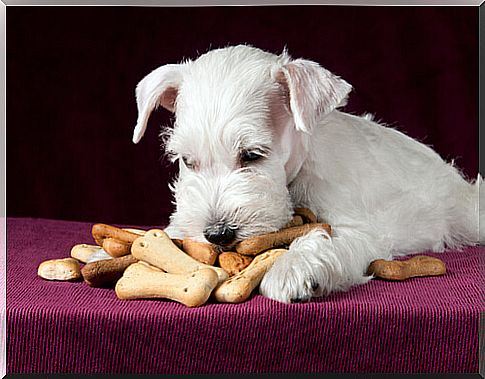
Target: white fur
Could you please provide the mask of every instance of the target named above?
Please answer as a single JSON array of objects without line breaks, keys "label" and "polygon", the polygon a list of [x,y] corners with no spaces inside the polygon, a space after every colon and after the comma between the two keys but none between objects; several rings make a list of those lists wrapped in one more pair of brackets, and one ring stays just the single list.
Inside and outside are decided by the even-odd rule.
[{"label": "white fur", "polygon": [[[376,123],[369,114],[361,117],[336,110],[345,104],[351,85],[313,62],[302,59],[292,60],[285,51],[279,56],[245,45],[208,51],[196,60],[161,67],[145,77],[137,86],[138,119],[133,140],[138,143],[144,132],[150,114],[159,104],[176,113],[175,126],[163,132],[168,154],[179,163],[180,175],[172,186],[176,207],[166,231],[174,238],[189,237],[204,241],[203,231],[222,221],[237,231],[237,240],[281,228],[291,218],[293,206],[310,207],[320,220],[332,224],[332,237],[322,231],[316,231],[294,241],[285,255],[281,257],[265,275],[259,288],[263,295],[283,302],[300,301],[367,282],[366,269],[372,260],[428,250],[436,251],[476,244],[485,234],[479,223],[478,203],[480,178],[474,183],[467,182],[456,168],[445,162],[430,148],[396,130]],[[238,156],[242,150],[256,150],[266,157],[242,167]],[[484,212],[480,212],[480,219],[485,222]],[[181,160],[183,156],[190,168]]]}]

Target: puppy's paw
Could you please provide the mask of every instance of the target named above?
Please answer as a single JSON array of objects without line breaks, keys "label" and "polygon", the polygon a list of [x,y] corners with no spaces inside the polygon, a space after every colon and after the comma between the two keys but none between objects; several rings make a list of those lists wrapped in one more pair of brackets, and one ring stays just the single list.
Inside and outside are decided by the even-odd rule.
[{"label": "puppy's paw", "polygon": [[321,295],[321,289],[317,278],[310,268],[302,259],[301,255],[291,250],[277,260],[263,278],[260,284],[260,293],[264,296],[285,303],[294,303],[305,302],[311,299],[312,297]]},{"label": "puppy's paw", "polygon": [[324,230],[315,230],[297,239],[292,243],[288,252],[279,258],[265,275],[260,285],[260,293],[264,296],[286,303],[291,303],[307,301],[314,297],[318,297],[331,292],[335,287],[342,276],[342,267],[333,250],[330,235]]}]

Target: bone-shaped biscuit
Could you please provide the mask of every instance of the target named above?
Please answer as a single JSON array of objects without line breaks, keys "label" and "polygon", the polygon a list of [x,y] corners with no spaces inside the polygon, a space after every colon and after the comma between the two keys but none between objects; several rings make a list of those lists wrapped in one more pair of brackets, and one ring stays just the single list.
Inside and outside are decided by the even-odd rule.
[{"label": "bone-shaped biscuit", "polygon": [[323,229],[329,234],[331,233],[331,229],[330,225],[323,223],[310,223],[283,229],[270,233],[248,238],[236,244],[236,251],[241,254],[246,255],[256,255],[266,250],[286,246],[290,244],[297,238],[305,235],[315,229]]},{"label": "bone-shaped biscuit", "polygon": [[113,257],[115,258],[129,255],[131,251],[131,244],[136,237],[145,235],[146,231],[132,228],[118,228],[110,225],[102,224],[96,224],[93,228],[93,232],[96,237],[96,241],[102,245],[103,250]]},{"label": "bone-shaped biscuit", "polygon": [[131,232],[125,229],[120,228],[107,224],[97,223],[92,226],[91,232],[94,239],[98,245],[102,246],[104,239],[108,238],[112,238],[130,245],[134,240],[140,236],[140,234]]},{"label": "bone-shaped biscuit", "polygon": [[389,261],[381,259],[371,262],[368,268],[367,274],[384,279],[400,281],[415,277],[424,276],[431,276],[444,275],[446,272],[446,266],[444,262],[437,258],[429,256],[418,255],[406,260],[401,261],[395,260]]},{"label": "bone-shaped biscuit", "polygon": [[217,301],[231,303],[239,303],[244,301],[250,296],[252,292],[260,283],[267,270],[271,267],[278,257],[288,251],[285,249],[272,249],[260,254],[256,256],[248,266],[238,274],[232,277],[224,282],[214,290],[214,296]]},{"label": "bone-shaped biscuit", "polygon": [[92,225],[92,235],[96,243],[103,248],[104,251],[113,257],[119,257],[130,254],[131,245],[133,241],[141,235],[143,235],[143,231],[138,229],[120,228],[110,225],[99,223]]},{"label": "bone-shaped biscuit", "polygon": [[164,298],[173,300],[181,303],[189,307],[196,307],[205,303],[208,299],[211,293],[218,283],[218,276],[214,270],[206,268],[187,274],[171,274],[154,269],[145,264],[139,262],[131,265],[126,269],[121,279],[119,279],[115,287],[115,291],[119,299],[133,299]]},{"label": "bone-shaped biscuit", "polygon": [[198,261],[188,255],[177,247],[167,234],[163,230],[157,229],[152,229],[146,232],[145,236],[137,238],[133,243],[131,249],[132,255],[139,260],[144,261],[169,273],[178,274],[190,273],[205,268],[210,268],[216,272],[220,283],[228,278],[228,274],[221,268],[205,264]]}]

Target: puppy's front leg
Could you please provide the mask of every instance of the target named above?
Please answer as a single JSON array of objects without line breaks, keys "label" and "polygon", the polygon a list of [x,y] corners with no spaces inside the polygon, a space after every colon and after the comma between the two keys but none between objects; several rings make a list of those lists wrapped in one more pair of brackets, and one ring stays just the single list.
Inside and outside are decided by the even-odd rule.
[{"label": "puppy's front leg", "polygon": [[359,230],[346,227],[334,229],[334,236],[330,237],[324,230],[317,230],[297,239],[291,244],[288,252],[279,258],[265,275],[260,285],[260,292],[263,296],[286,303],[306,301],[312,297],[316,297],[328,294],[333,291],[345,290],[353,285],[367,283],[371,278],[365,274],[370,261],[381,258],[390,259],[390,251],[381,240]]}]

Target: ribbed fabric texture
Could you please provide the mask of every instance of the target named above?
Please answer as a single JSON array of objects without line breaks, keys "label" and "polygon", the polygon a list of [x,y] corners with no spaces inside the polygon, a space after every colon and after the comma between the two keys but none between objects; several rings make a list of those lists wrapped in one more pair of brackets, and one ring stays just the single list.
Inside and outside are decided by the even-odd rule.
[{"label": "ribbed fabric texture", "polygon": [[400,372],[411,373],[478,372],[478,340],[480,312],[484,310],[481,288],[483,283],[484,248],[478,247],[432,255],[445,261],[448,271],[445,276],[413,279],[403,282],[388,282],[376,279],[347,291],[301,304],[284,304],[267,299],[256,293],[246,302],[239,304],[219,304],[211,300],[199,308],[190,308],[170,300],[146,300],[124,301],[118,299],[113,289],[92,288],[82,282],[75,283],[46,281],[37,276],[37,267],[43,260],[68,257],[72,246],[79,243],[93,243],[90,231],[92,223],[71,222],[54,220],[9,218],[7,224],[7,372],[12,373],[133,373],[160,374],[302,372]]}]

